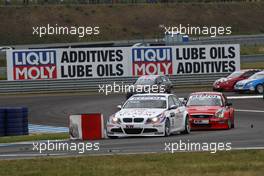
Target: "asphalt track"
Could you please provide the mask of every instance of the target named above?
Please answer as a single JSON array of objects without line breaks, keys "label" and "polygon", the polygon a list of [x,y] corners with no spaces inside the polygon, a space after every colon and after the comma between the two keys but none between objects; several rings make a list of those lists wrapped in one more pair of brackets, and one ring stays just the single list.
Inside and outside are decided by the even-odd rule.
[{"label": "asphalt track", "polygon": [[[252,98],[238,99],[230,99],[236,110],[235,117],[235,129],[214,131],[194,131],[188,135],[177,134],[169,137],[134,138],[108,139],[97,141],[92,141],[93,143],[98,142],[100,146],[100,151],[86,151],[85,154],[95,155],[143,153],[162,152],[172,152],[170,151],[165,151],[165,144],[182,142],[189,143],[231,143],[232,149],[264,148],[264,100],[261,98]],[[116,105],[122,104],[125,99],[123,95],[107,95],[75,94],[60,94],[56,95],[44,95],[2,96],[0,99],[0,106],[26,106],[30,108],[29,119],[30,123],[35,124],[41,124],[59,126],[67,126],[68,122],[68,116],[71,114],[75,114],[97,112],[103,113],[106,121],[107,117],[117,110]],[[33,146],[32,143],[21,143],[19,144],[0,144],[0,159],[12,159],[42,156],[54,156],[75,155],[79,153],[75,151],[47,151],[40,154],[39,151],[32,151]],[[191,91],[176,91],[176,95],[179,97],[187,97]],[[226,93],[227,96],[243,96],[236,94],[230,93]]]}]

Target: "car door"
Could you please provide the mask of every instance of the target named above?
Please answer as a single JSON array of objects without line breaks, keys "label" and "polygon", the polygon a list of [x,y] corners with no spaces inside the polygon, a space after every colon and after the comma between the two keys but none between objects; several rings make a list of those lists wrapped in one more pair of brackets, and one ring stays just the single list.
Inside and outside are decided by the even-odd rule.
[{"label": "car door", "polygon": [[175,125],[177,124],[176,115],[177,115],[176,110],[177,109],[171,109],[169,108],[176,104],[174,102],[172,96],[169,96],[168,99],[168,106],[169,110],[168,111],[168,115],[170,122],[171,126],[171,130],[173,130],[178,127]]},{"label": "car door", "polygon": [[172,96],[174,102],[177,107],[176,112],[176,116],[177,120],[176,118],[177,125],[176,123],[177,128],[182,128],[182,126],[184,123],[184,116],[185,108],[182,104],[180,100],[175,96]]}]

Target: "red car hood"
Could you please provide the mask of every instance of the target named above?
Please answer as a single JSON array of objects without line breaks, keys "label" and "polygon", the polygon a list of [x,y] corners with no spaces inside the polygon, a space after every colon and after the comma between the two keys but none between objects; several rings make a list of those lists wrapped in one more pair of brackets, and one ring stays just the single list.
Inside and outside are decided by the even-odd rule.
[{"label": "red car hood", "polygon": [[221,109],[223,107],[219,106],[188,106],[187,109],[188,113],[191,114],[204,114],[202,113],[209,114],[215,114],[217,110]]}]

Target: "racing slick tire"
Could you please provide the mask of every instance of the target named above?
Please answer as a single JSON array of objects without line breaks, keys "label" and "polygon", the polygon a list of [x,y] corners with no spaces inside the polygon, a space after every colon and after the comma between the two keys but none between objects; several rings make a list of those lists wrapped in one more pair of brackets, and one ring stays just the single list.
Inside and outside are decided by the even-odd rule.
[{"label": "racing slick tire", "polygon": [[263,85],[259,84],[256,86],[256,93],[261,94],[262,94],[264,89]]},{"label": "racing slick tire", "polygon": [[228,129],[231,129],[232,127],[232,123],[230,119],[228,121]]},{"label": "racing slick tire", "polygon": [[191,130],[190,125],[189,118],[187,115],[185,122],[185,130],[180,133],[182,134],[189,134]]},{"label": "racing slick tire", "polygon": [[115,136],[107,136],[108,138],[113,139],[117,139],[119,137]]},{"label": "racing slick tire", "polygon": [[170,136],[170,122],[168,118],[167,118],[165,122],[164,135],[166,137]]},{"label": "racing slick tire", "polygon": [[231,128],[235,128],[235,126],[233,122],[231,125]]}]

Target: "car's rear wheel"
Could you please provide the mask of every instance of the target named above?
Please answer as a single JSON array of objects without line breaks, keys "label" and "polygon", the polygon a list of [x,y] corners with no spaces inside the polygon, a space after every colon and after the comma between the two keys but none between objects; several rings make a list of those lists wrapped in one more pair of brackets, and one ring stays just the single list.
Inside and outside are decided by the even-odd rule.
[{"label": "car's rear wheel", "polygon": [[232,123],[230,119],[229,118],[227,124],[228,122],[228,129],[231,129],[232,127]]},{"label": "car's rear wheel", "polygon": [[191,130],[190,126],[189,117],[187,116],[185,120],[185,129],[186,130],[182,131],[182,134],[189,134]]},{"label": "car's rear wheel", "polygon": [[235,126],[233,122],[231,125],[231,128],[235,128]]},{"label": "car's rear wheel", "polygon": [[170,136],[170,123],[169,119],[166,119],[165,123],[164,134],[165,137]]},{"label": "car's rear wheel", "polygon": [[260,84],[256,86],[256,92],[260,94],[264,93],[263,92],[263,88],[264,90],[263,85]]}]

